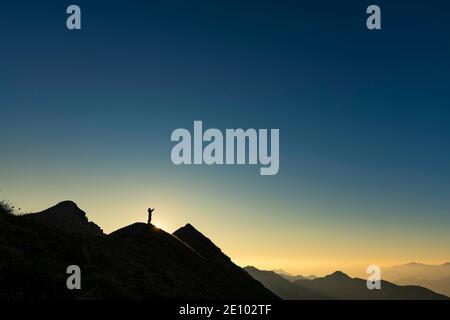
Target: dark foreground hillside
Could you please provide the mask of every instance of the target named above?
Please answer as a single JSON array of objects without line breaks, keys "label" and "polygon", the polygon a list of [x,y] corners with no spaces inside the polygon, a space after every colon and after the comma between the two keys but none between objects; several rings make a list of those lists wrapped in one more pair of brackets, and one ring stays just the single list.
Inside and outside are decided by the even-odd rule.
[{"label": "dark foreground hillside", "polygon": [[[180,229],[181,239],[151,225],[137,223],[118,230],[106,236],[97,225],[88,221],[84,213],[72,202],[64,202],[41,213],[19,217],[10,215],[0,215],[0,299],[279,299],[275,295],[237,266],[208,239],[190,225]],[[67,275],[66,268],[70,265],[77,265],[81,268],[82,290],[68,290],[66,286]]]}]

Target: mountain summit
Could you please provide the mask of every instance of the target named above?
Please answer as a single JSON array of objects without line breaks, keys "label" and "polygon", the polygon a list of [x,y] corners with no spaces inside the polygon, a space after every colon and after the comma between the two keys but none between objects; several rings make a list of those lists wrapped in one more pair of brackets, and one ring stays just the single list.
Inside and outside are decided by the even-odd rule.
[{"label": "mountain summit", "polygon": [[210,260],[214,260],[221,261],[226,263],[230,263],[231,259],[227,256],[208,238],[188,223],[183,227],[180,228],[172,234],[188,245],[199,254],[203,257]]},{"label": "mountain summit", "polygon": [[103,235],[102,229],[94,223],[89,221],[84,211],[79,208],[75,202],[71,201],[63,201],[52,207],[41,212],[25,215],[24,218],[33,219],[41,223],[51,226],[68,233],[88,234],[95,235]]},{"label": "mountain summit", "polygon": [[330,280],[343,281],[352,279],[348,276],[348,275],[341,271],[335,271],[334,273],[327,275],[323,278]]}]

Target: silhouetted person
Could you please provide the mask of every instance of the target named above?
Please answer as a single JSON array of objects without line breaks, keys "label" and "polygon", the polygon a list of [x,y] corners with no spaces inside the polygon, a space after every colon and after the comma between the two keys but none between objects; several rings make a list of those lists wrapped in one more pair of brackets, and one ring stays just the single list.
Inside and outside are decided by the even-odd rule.
[{"label": "silhouetted person", "polygon": [[148,211],[148,224],[151,224],[152,216],[152,214],[155,209],[153,208],[154,209],[149,208]]}]

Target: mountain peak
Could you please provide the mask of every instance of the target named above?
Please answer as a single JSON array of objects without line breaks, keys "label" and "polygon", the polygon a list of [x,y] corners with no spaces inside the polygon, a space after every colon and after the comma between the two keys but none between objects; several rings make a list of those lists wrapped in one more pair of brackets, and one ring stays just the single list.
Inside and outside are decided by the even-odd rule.
[{"label": "mountain peak", "polygon": [[341,271],[335,271],[335,272],[324,277],[328,279],[342,280],[351,279],[348,275]]},{"label": "mountain peak", "polygon": [[220,248],[215,245],[211,240],[198,231],[195,227],[188,223],[174,232],[173,235],[188,245],[199,254],[206,258],[211,259],[216,259],[229,261],[230,259],[222,252]]},{"label": "mountain peak", "polygon": [[294,276],[292,274],[282,269],[273,269],[275,270],[270,270],[280,275],[290,276]]},{"label": "mountain peak", "polygon": [[79,208],[75,202],[70,200],[60,201],[56,206],[55,204],[54,208],[62,208],[67,209],[80,210]]},{"label": "mountain peak", "polygon": [[246,266],[242,269],[249,270],[259,270],[255,267],[250,265]]},{"label": "mountain peak", "polygon": [[50,208],[40,212],[34,213],[24,216],[26,218],[30,218],[42,223],[49,225],[68,233],[88,234],[97,235],[103,235],[103,230],[94,223],[89,221],[84,211],[80,209],[76,203],[69,200],[61,202]]},{"label": "mountain peak", "polygon": [[175,231],[184,230],[186,232],[193,232],[199,234],[200,234],[202,233],[198,231],[194,226],[189,223],[188,223],[183,227],[182,227]]},{"label": "mountain peak", "polygon": [[127,236],[139,236],[149,234],[153,232],[163,232],[162,230],[157,228],[153,225],[140,222],[138,222],[119,229],[111,233],[110,236],[116,236],[120,237]]}]

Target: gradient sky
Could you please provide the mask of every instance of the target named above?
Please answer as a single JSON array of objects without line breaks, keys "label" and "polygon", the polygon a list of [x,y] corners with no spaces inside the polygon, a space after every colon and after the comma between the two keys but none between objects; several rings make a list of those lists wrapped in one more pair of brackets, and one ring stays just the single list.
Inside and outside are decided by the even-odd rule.
[{"label": "gradient sky", "polygon": [[[290,272],[323,274],[338,269],[363,275],[368,264],[381,265],[414,261],[438,263],[450,260],[450,24],[448,1],[317,1],[313,4],[300,1],[41,1],[0,4],[0,103],[1,119],[0,196],[27,212],[39,211],[67,198],[76,201],[107,233],[136,221],[146,221],[146,207],[156,207],[154,222],[169,232],[189,222],[207,235],[240,265],[252,264],[262,268],[282,268]],[[170,159],[170,133],[178,127],[192,130],[193,120],[202,120],[205,128],[280,128],[280,173],[275,176],[259,176],[259,166],[174,166]],[[65,29],[66,7],[76,2],[82,9],[82,30],[73,32]],[[382,31],[368,31],[365,26],[367,5],[375,3],[382,8]]]}]

